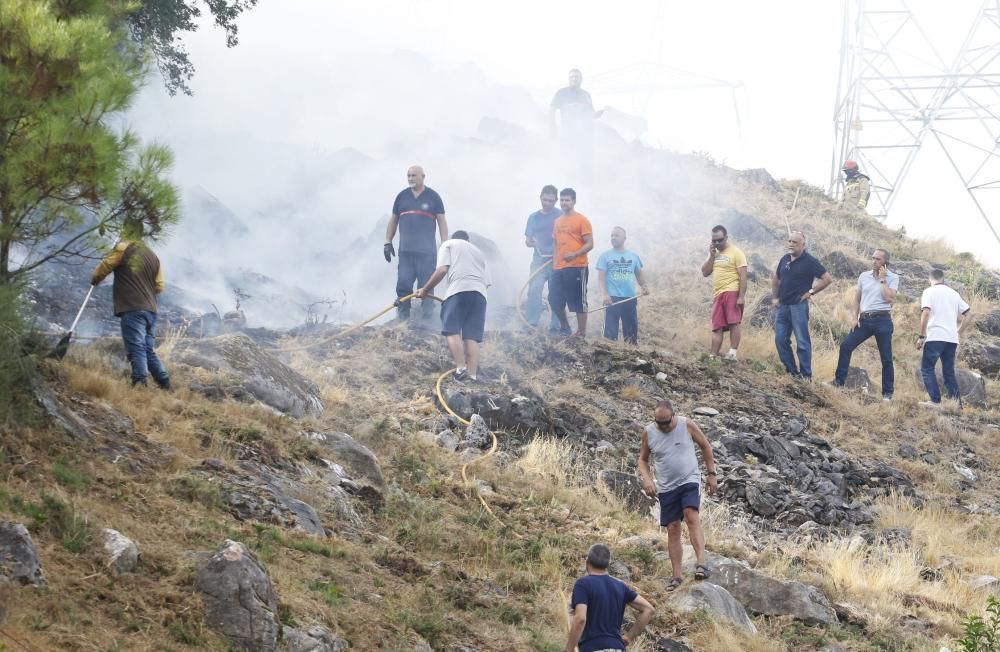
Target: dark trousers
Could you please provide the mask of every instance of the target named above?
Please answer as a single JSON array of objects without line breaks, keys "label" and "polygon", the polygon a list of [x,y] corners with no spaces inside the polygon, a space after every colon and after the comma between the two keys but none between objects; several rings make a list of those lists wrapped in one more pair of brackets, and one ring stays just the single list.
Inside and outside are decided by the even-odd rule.
[{"label": "dark trousers", "polygon": [[859,325],[855,327],[841,343],[838,364],[835,375],[835,385],[842,385],[846,380],[853,351],[871,337],[875,337],[877,347],[880,355],[882,367],[882,394],[886,397],[891,397],[894,391],[894,369],[892,355],[892,336],[894,329],[892,320],[889,314],[874,317],[861,319]]},{"label": "dark trousers", "polygon": [[[605,312],[604,335],[608,340],[618,340],[620,322],[624,341],[631,344],[637,344],[638,333],[637,300],[632,300],[607,308]],[[623,301],[627,297],[610,297],[612,303]]]},{"label": "dark trousers", "polygon": [[149,311],[138,310],[121,313],[121,331],[128,359],[131,365],[131,379],[133,384],[146,384],[147,375],[151,374],[158,385],[163,386],[169,384],[169,377],[165,368],[155,352],[155,327],[157,319],[157,314]]},{"label": "dark trousers", "polygon": [[[426,284],[436,268],[436,254],[409,252],[400,252],[398,256],[398,267],[396,291],[397,298],[405,297]],[[434,310],[434,302],[430,299],[422,299],[421,304],[421,310],[424,317],[429,318],[433,316]],[[411,301],[400,303],[397,309],[397,316],[404,319],[409,318]]]},{"label": "dark trousers", "polygon": [[936,361],[940,358],[942,365],[942,374],[949,398],[960,399],[960,391],[955,372],[955,363],[957,347],[956,343],[937,341],[931,341],[924,344],[921,365],[921,374],[926,389],[932,402],[937,403],[941,402],[941,395],[935,372]]}]

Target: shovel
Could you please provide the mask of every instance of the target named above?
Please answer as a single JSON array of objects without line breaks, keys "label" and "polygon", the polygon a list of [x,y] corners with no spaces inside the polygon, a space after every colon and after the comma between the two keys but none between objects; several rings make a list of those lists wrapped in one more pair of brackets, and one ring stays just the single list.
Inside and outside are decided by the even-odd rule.
[{"label": "shovel", "polygon": [[90,298],[95,286],[91,285],[79,310],[68,331],[64,334],[55,347],[46,357],[61,360],[65,357],[74,331]]}]

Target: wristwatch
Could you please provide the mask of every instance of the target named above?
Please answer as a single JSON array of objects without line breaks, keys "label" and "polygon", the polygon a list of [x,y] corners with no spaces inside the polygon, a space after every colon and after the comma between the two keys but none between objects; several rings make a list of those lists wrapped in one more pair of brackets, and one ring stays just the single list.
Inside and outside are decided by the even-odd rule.
[{"label": "wristwatch", "polygon": [[811,288],[810,288],[808,292],[809,295],[815,295],[815,290]]}]

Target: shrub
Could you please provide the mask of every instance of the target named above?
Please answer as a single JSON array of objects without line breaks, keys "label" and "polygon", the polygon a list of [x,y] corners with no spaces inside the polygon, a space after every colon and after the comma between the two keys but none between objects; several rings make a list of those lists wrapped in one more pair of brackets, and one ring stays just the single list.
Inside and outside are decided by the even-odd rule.
[{"label": "shrub", "polygon": [[968,616],[963,623],[964,636],[955,642],[963,652],[1000,652],[1000,600],[991,595],[986,602],[987,620],[975,614]]}]

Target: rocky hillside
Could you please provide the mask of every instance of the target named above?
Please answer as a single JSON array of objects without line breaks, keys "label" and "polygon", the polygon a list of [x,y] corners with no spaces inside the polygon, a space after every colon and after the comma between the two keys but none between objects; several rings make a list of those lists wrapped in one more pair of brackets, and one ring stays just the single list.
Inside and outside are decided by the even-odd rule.
[{"label": "rocky hillside", "polygon": [[[34,391],[41,415],[36,422],[0,434],[0,650],[560,650],[564,640],[567,594],[589,543],[604,541],[615,551],[614,572],[655,602],[658,613],[637,650],[936,650],[953,641],[966,614],[982,612],[987,595],[1000,591],[1000,423],[996,409],[1000,276],[937,243],[918,242],[831,205],[816,190],[679,156],[684,165],[714,180],[710,198],[679,187],[670,192],[670,211],[690,210],[691,219],[629,232],[649,269],[655,292],[640,304],[640,347],[551,339],[510,329],[490,332],[484,350],[484,383],[469,387],[444,379],[442,397],[470,426],[449,415],[433,391],[450,358],[438,334],[389,325],[373,326],[331,341],[334,326],[284,333],[255,329],[216,335],[188,328],[169,331],[160,343],[177,391],[130,390],[120,344],[113,339],[75,344],[62,364],[49,364]],[[816,381],[832,376],[837,344],[845,332],[853,281],[873,247],[889,247],[905,282],[896,317],[897,392],[892,404],[877,401],[878,364],[873,344],[856,352],[853,391],[788,380],[774,355],[766,305],[767,277],[783,246],[787,215],[837,277],[837,284],[819,297],[813,316]],[[647,420],[661,395],[705,429],[720,463],[720,493],[702,506],[714,576],[667,595],[669,568],[663,539],[633,478],[639,443],[630,424]],[[960,413],[921,411],[914,341],[919,293],[930,265],[945,267],[981,317],[962,352],[968,408]],[[737,364],[706,358],[710,288],[699,272],[709,226],[724,222],[751,258],[755,311]]]}]

